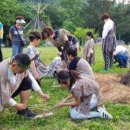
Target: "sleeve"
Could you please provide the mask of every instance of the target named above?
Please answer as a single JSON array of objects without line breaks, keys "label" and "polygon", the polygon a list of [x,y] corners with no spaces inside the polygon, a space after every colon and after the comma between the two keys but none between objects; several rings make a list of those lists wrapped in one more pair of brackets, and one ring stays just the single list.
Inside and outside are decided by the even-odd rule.
[{"label": "sleeve", "polygon": [[26,53],[30,58],[30,59],[34,58],[35,54],[32,50],[32,48],[31,50],[28,46]]},{"label": "sleeve", "polygon": [[11,107],[16,105],[18,103],[16,101],[11,98],[10,98],[8,103]]},{"label": "sleeve", "polygon": [[32,84],[32,88],[35,92],[36,91],[42,90],[41,89],[37,82],[29,71],[28,72],[30,80],[31,78]]},{"label": "sleeve", "polygon": [[108,33],[113,27],[113,25],[114,25],[112,21],[108,22],[107,21],[104,25],[102,34],[102,38],[105,39]]},{"label": "sleeve", "polygon": [[82,97],[82,84],[78,82],[77,81],[74,85],[72,90],[72,94],[76,99]]},{"label": "sleeve", "polygon": [[9,34],[10,32],[13,36],[14,31],[14,27],[12,25],[9,31]]}]

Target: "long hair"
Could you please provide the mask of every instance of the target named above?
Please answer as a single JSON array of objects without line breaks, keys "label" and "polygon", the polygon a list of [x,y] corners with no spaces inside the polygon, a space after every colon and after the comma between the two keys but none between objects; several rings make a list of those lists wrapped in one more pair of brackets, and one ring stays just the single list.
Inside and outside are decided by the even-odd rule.
[{"label": "long hair", "polygon": [[79,73],[75,72],[77,71],[71,70],[62,70],[58,72],[57,75],[57,79],[59,83],[60,85],[60,83],[67,84],[67,81],[70,81],[70,85],[69,88],[70,90],[72,86],[76,81],[76,80],[80,79]]}]

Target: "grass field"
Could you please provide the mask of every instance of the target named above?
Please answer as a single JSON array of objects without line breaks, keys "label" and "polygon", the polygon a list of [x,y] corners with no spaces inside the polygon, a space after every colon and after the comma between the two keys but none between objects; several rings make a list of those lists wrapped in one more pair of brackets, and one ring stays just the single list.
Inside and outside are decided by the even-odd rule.
[{"label": "grass field", "polygon": [[[79,121],[72,121],[69,116],[69,109],[70,108],[66,107],[60,109],[54,110],[54,115],[51,117],[46,118],[48,119],[43,119],[31,120],[20,117],[15,114],[16,113],[15,109],[10,107],[6,106],[4,110],[0,115],[0,130],[130,130],[130,105],[124,104],[115,104],[110,102],[106,102],[105,105],[108,111],[113,115],[114,119],[113,120],[109,120],[97,119],[99,118],[89,120]],[[37,113],[43,113],[45,109],[46,110],[50,108],[61,100],[65,98],[69,93],[61,88],[57,87],[54,87],[57,83],[54,78],[50,78],[46,77],[42,80],[42,87],[43,91],[50,95],[50,99],[48,103],[44,103],[38,95],[34,92],[32,92],[32,94],[30,98],[29,105],[30,109]],[[54,57],[55,57],[57,52],[56,48],[48,47],[40,47],[41,55],[42,58],[45,63],[49,64]],[[100,72],[100,71],[103,67],[103,60],[101,50],[101,46],[97,45],[95,48],[96,59],[96,63],[93,67],[94,72]],[[128,71],[128,69],[123,69],[117,68],[115,64],[110,72],[111,73],[123,73]],[[4,59],[10,57],[11,55],[11,48],[5,48],[1,49],[3,50]],[[17,96],[16,100],[19,101],[19,99]],[[81,50],[79,55],[81,55],[82,50]]]}]

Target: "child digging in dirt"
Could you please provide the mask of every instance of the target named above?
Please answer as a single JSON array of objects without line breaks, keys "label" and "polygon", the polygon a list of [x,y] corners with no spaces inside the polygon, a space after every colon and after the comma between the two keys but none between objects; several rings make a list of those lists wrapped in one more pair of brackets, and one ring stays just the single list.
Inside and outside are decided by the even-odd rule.
[{"label": "child digging in dirt", "polygon": [[[89,78],[85,77],[81,77],[76,71],[72,71],[62,70],[57,73],[57,79],[60,85],[61,85],[66,89],[71,90],[72,95],[67,98],[63,101],[59,103],[59,107],[68,106],[70,106],[70,117],[73,119],[86,119],[98,117],[100,118],[113,119],[113,117],[107,112],[102,103],[102,101],[98,84],[93,80]],[[74,101],[68,101],[73,98],[74,98]]]}]

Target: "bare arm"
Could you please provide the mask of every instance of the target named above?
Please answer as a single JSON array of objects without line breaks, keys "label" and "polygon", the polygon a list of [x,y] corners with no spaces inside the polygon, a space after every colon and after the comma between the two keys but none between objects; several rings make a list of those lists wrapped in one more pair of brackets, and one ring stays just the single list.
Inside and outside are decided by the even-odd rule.
[{"label": "bare arm", "polygon": [[81,101],[80,97],[79,99],[78,97],[76,100],[71,102],[67,102],[59,103],[59,107],[67,106],[71,106],[72,107],[80,105]]},{"label": "bare arm", "polygon": [[2,29],[0,29],[0,39],[2,36]]},{"label": "bare arm", "polygon": [[32,61],[30,66],[34,75],[34,78],[37,80],[39,80],[39,75],[36,69],[36,67],[34,61]]},{"label": "bare arm", "polygon": [[10,33],[9,34],[9,37],[12,42],[13,35]]}]

